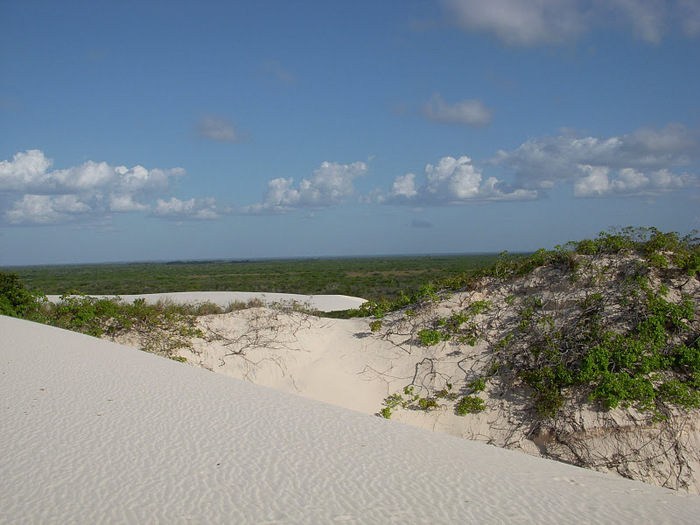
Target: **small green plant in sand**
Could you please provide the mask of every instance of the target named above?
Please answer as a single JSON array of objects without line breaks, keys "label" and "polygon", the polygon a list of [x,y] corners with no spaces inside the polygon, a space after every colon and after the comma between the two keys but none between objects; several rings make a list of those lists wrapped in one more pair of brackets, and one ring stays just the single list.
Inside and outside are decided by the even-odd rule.
[{"label": "small green plant in sand", "polygon": [[486,378],[482,377],[479,378],[467,384],[468,388],[469,388],[475,392],[481,392],[485,390],[486,386]]},{"label": "small green plant in sand", "polygon": [[419,331],[417,335],[420,342],[425,346],[433,346],[438,344],[443,341],[448,341],[452,337],[448,334],[437,330],[424,329]]},{"label": "small green plant in sand", "polygon": [[480,336],[480,332],[477,324],[472,320],[475,316],[486,312],[491,308],[492,304],[488,301],[476,301],[469,306],[465,311],[454,312],[451,316],[443,318],[439,318],[435,321],[433,329],[422,329],[417,332],[418,341],[425,346],[434,346],[444,341],[455,341],[459,344],[467,344],[471,346],[475,345],[478,341]]},{"label": "small green plant in sand", "polygon": [[485,404],[484,400],[476,396],[464,396],[455,407],[455,411],[457,415],[464,416],[471,414],[475,414],[481,412],[485,410]]},{"label": "small green plant in sand", "polygon": [[404,387],[403,394],[397,393],[392,394],[386,397],[383,403],[385,406],[380,411],[380,415],[386,418],[390,418],[394,411],[399,408],[415,410],[428,411],[434,410],[440,406],[438,400],[442,398],[452,400],[456,399],[456,394],[450,392],[452,385],[448,382],[445,389],[438,392],[433,396],[422,397],[416,393],[414,387],[411,385]]},{"label": "small green plant in sand", "polygon": [[457,400],[457,394],[451,390],[453,386],[452,383],[447,382],[444,388],[440,390],[435,393],[435,397],[439,399],[445,399],[451,401]]},{"label": "small green plant in sand", "polygon": [[377,332],[381,329],[382,325],[382,321],[377,319],[370,322],[370,324],[369,324],[371,332]]}]

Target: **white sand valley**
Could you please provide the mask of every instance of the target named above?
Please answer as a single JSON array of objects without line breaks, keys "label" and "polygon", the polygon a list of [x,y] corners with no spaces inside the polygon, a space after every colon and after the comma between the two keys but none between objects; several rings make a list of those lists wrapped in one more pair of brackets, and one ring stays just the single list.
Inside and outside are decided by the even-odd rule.
[{"label": "white sand valley", "polygon": [[700,498],[408,426],[255,385],[97,339],[15,319],[0,316],[0,523],[381,523],[695,523],[700,512]]},{"label": "white sand valley", "polygon": [[[366,301],[365,299],[340,295],[319,295],[315,296],[296,294],[259,292],[217,291],[195,292],[176,292],[149,294],[141,294],[114,296],[99,295],[94,297],[103,298],[113,298],[118,297],[126,303],[131,303],[136,299],[144,298],[149,305],[162,301],[166,301],[183,304],[198,304],[210,302],[224,308],[230,303],[238,301],[247,302],[252,299],[258,299],[267,305],[277,303],[290,304],[294,303],[324,312],[352,309],[357,308]],[[61,299],[59,295],[47,295],[48,301],[57,302]]]}]

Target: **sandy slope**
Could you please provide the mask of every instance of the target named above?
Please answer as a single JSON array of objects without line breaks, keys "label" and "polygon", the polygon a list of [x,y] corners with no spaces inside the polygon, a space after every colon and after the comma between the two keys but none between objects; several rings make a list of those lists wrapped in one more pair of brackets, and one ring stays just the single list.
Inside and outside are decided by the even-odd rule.
[{"label": "sandy slope", "polygon": [[[545,426],[532,412],[529,393],[493,380],[480,397],[485,401],[486,411],[464,417],[456,415],[455,402],[470,392],[469,382],[485,374],[493,354],[491,347],[518,323],[519,304],[509,297],[529,298],[528,294],[555,293],[562,297],[544,298],[552,304],[577,304],[577,294],[590,291],[560,284],[551,291],[549,285],[559,276],[537,271],[517,284],[496,282],[482,290],[464,291],[414,308],[412,315],[401,311],[386,315],[379,330],[371,333],[369,319],[326,319],[288,310],[255,308],[199,318],[198,324],[207,337],[195,339],[191,350],[177,350],[190,363],[221,374],[372,415],[380,411],[388,395],[401,394],[407,385],[413,385],[416,395],[436,399],[438,406],[430,411],[416,410],[416,405],[394,411],[392,419],[441,433],[581,465],[662,486],[700,493],[700,422],[697,411],[659,422],[651,421],[649,415],[619,408],[606,413],[571,398],[555,425]],[[427,347],[415,337],[421,328],[434,326],[436,319],[469,310],[470,305],[488,298],[493,305],[489,312],[472,318],[482,337],[474,346],[453,341]],[[144,345],[132,334],[120,338],[118,342],[139,348]],[[453,399],[435,397],[448,384],[453,385]]]},{"label": "sandy slope", "polygon": [[507,523],[692,523],[700,511],[699,498],[407,426],[239,381],[107,342],[20,320],[0,317],[0,400],[0,523],[328,523],[339,521],[362,523],[452,523],[456,522]]}]

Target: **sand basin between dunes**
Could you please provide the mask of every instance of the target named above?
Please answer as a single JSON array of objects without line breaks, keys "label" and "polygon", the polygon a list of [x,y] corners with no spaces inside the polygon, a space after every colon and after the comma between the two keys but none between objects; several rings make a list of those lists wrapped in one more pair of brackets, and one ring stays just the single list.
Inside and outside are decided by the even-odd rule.
[{"label": "sand basin between dunes", "polygon": [[262,387],[98,339],[0,315],[0,523],[294,523],[695,523],[700,512],[700,497],[672,491],[425,430]]},{"label": "sand basin between dunes", "polygon": [[[278,293],[256,292],[216,291],[196,292],[179,292],[148,294],[122,295],[118,296],[110,295],[97,295],[93,297],[110,298],[119,297],[125,302],[130,303],[139,298],[144,298],[149,305],[161,301],[171,301],[177,303],[195,304],[199,303],[210,302],[224,308],[231,302],[239,301],[246,302],[252,299],[261,299],[265,304],[278,303],[290,303],[295,302],[323,312],[353,309],[358,307],[366,301],[365,299],[341,295],[309,295]],[[59,302],[60,295],[48,295],[48,300],[52,302]]]}]

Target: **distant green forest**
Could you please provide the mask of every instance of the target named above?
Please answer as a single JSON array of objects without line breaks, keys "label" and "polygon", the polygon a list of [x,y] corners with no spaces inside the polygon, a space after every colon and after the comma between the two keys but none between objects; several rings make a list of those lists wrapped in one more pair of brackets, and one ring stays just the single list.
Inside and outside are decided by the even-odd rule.
[{"label": "distant green forest", "polygon": [[46,294],[63,294],[69,292],[92,294],[121,295],[184,291],[255,291],[307,294],[337,294],[361,297],[370,300],[395,299],[401,291],[410,295],[429,282],[472,273],[478,269],[492,265],[498,258],[497,254],[472,254],[466,255],[413,256],[235,261],[178,261],[172,262],[4,267],[0,271],[17,274],[28,287]]}]

